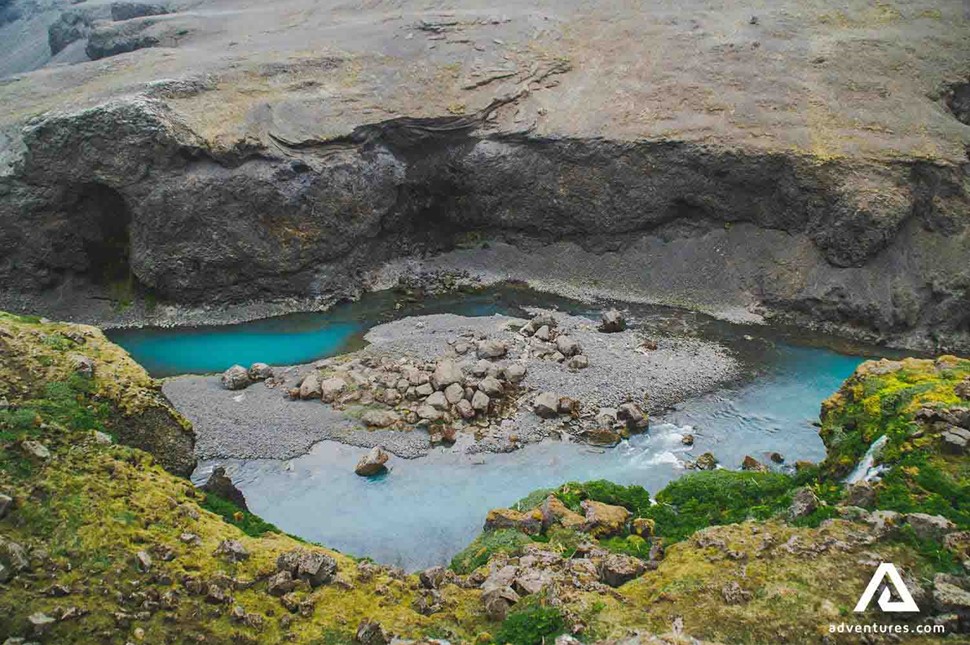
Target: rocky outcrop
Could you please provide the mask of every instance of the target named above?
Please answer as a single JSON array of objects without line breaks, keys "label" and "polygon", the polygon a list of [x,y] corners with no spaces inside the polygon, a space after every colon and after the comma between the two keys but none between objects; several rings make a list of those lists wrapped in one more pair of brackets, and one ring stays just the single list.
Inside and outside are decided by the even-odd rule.
[{"label": "rocky outcrop", "polygon": [[[713,244],[730,249],[734,293],[724,299],[750,298],[769,313],[912,344],[931,330],[940,343],[967,348],[968,279],[964,263],[968,242],[964,170],[922,162],[819,164],[798,157],[731,152],[676,143],[522,139],[490,136],[475,118],[402,119],[360,127],[339,144],[292,144],[285,155],[263,148],[232,156],[216,154],[159,100],[142,98],[113,102],[79,112],[47,115],[23,130],[23,152],[14,174],[0,179],[3,192],[0,283],[18,290],[51,288],[69,274],[98,281],[110,247],[128,249],[126,266],[141,285],[168,300],[185,303],[357,291],[364,285],[353,275],[377,267],[413,242],[433,250],[448,250],[463,231],[482,230],[513,243],[552,244],[574,240],[586,253],[651,246],[658,258],[677,248],[701,258]],[[779,273],[761,256],[777,231],[785,235],[797,256],[777,247],[771,255],[792,270]],[[673,283],[687,267],[669,263],[663,279]],[[750,231],[736,240],[725,224]],[[416,157],[416,141],[435,142]],[[884,275],[893,276],[887,289],[863,287],[885,283]],[[353,204],[355,218],[342,217],[346,204]],[[663,288],[651,277],[642,288]],[[299,230],[300,245],[289,243]],[[451,196],[462,195],[460,209]]]},{"label": "rocky outcrop", "polygon": [[[145,450],[169,471],[187,477],[195,468],[194,444],[195,436],[190,423],[176,411],[160,391],[160,386],[121,348],[108,341],[100,330],[89,326],[46,322],[16,317],[0,312],[0,399],[6,399],[11,409],[28,408],[49,394],[42,388],[38,390],[36,384],[45,380],[59,382],[75,389],[78,397],[94,397],[93,409],[103,411],[99,420],[118,442]],[[71,381],[72,374],[83,381]]]}]

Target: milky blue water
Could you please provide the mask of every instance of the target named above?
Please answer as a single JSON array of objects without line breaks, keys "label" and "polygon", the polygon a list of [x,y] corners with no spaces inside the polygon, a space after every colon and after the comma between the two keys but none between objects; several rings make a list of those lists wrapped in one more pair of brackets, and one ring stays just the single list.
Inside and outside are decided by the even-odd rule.
[{"label": "milky blue water", "polygon": [[[488,509],[511,504],[535,489],[553,487],[570,480],[607,479],[626,484],[639,483],[652,493],[685,472],[681,463],[710,449],[726,468],[737,468],[747,453],[765,462],[769,453],[779,451],[790,465],[797,459],[820,460],[825,454],[814,425],[821,401],[835,391],[862,359],[827,350],[754,339],[747,350],[761,359],[761,370],[745,384],[688,401],[653,423],[649,432],[609,450],[553,441],[526,447],[513,453],[467,456],[442,447],[423,459],[409,460],[392,458],[390,474],[376,480],[357,477],[352,469],[365,450],[330,442],[318,443],[308,455],[286,462],[272,460],[220,461],[243,491],[252,510],[288,532],[343,551],[413,570],[447,562],[478,534]],[[204,481],[215,462],[201,464],[194,479]],[[696,436],[693,448],[684,447],[680,438],[688,432]]]}]

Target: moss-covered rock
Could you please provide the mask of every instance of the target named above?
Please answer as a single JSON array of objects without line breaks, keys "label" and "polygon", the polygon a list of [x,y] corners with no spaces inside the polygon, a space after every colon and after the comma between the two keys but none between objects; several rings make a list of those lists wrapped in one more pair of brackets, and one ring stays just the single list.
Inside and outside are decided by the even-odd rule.
[{"label": "moss-covered rock", "polygon": [[[91,326],[49,322],[0,312],[0,400],[7,400],[7,409],[0,411],[0,441],[7,445],[41,434],[39,418],[49,425],[80,431],[98,431],[110,434],[120,443],[141,448],[150,453],[170,472],[188,476],[195,467],[194,433],[189,422],[173,408],[161,392],[157,382],[121,348],[107,340],[101,331]],[[44,432],[46,440],[59,440],[55,433]]]}]

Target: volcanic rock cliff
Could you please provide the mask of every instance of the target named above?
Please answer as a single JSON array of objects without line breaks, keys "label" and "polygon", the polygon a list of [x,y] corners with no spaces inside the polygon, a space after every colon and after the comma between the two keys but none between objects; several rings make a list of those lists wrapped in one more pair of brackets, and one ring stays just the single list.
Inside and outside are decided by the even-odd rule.
[{"label": "volcanic rock cliff", "polygon": [[[904,346],[965,351],[970,347],[970,258],[966,99],[970,54],[962,8],[949,3],[803,5],[794,1],[752,9],[717,7],[702,0],[649,9],[589,8],[577,2],[463,5],[428,11],[419,5],[240,1],[159,6],[152,12],[91,9],[91,28],[75,35],[95,61],[42,68],[0,82],[0,282],[7,307],[44,303],[75,314],[84,310],[77,296],[114,294],[120,282],[138,293],[181,305],[346,295],[374,286],[385,262],[429,253],[427,263],[541,282],[548,274],[596,293],[758,317],[769,316]],[[130,32],[136,40],[101,52],[98,44]]]}]

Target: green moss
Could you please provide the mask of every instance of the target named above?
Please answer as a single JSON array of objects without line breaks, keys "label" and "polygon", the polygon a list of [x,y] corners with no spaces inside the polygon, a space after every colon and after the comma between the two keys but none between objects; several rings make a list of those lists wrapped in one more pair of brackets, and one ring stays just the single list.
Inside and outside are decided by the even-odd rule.
[{"label": "green moss", "polygon": [[523,645],[542,645],[553,641],[555,637],[565,632],[566,627],[565,620],[560,610],[554,607],[543,606],[538,604],[532,604],[526,608],[510,613],[495,636],[495,642],[500,644]]},{"label": "green moss", "polygon": [[581,502],[588,499],[612,505],[622,506],[635,515],[639,515],[646,511],[651,505],[649,493],[641,486],[637,485],[624,486],[605,480],[595,480],[583,483],[577,482],[569,482],[555,491],[555,495],[568,507],[577,512],[581,510]]},{"label": "green moss", "polygon": [[202,507],[222,517],[226,522],[236,526],[246,534],[255,537],[271,532],[276,534],[281,532],[276,526],[247,511],[240,508],[232,502],[213,493],[206,493],[201,503]]},{"label": "green moss", "polygon": [[718,470],[690,474],[667,485],[657,496],[657,504],[647,509],[641,516],[653,519],[656,523],[655,534],[676,541],[688,537],[696,531],[708,526],[735,523],[751,518],[765,519],[787,508],[790,503],[790,492],[794,484],[793,478],[783,474]]},{"label": "green moss", "polygon": [[472,543],[453,558],[450,565],[451,569],[460,574],[467,574],[488,562],[493,555],[500,553],[517,553],[524,546],[532,541],[529,537],[513,529],[503,529],[499,530],[482,532]]}]

